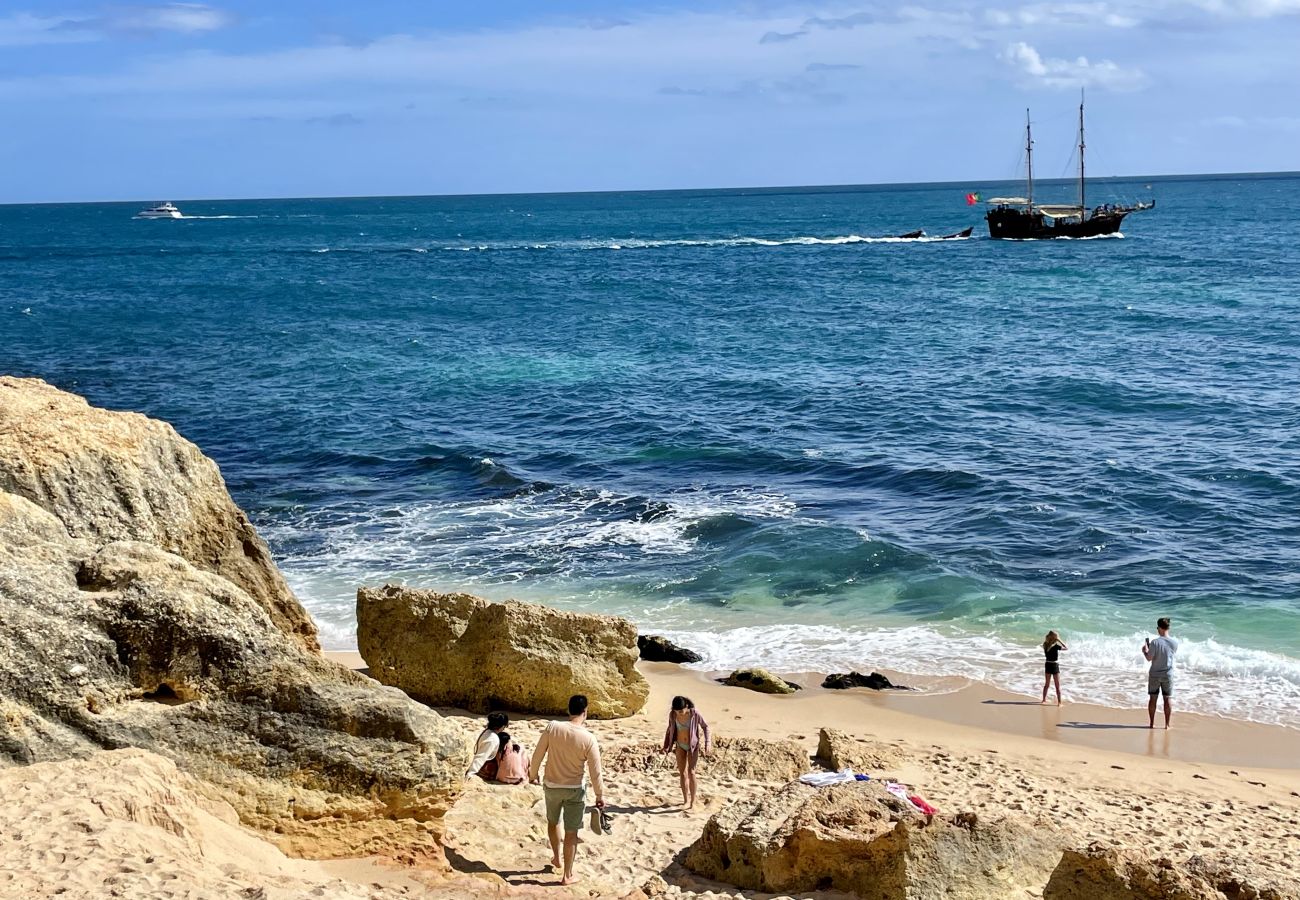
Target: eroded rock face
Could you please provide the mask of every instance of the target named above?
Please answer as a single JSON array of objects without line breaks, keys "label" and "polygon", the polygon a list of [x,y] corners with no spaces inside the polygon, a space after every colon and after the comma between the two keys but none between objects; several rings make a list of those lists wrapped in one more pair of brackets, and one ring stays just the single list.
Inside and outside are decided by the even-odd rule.
[{"label": "eroded rock face", "polygon": [[760,668],[738,669],[724,679],[720,679],[721,683],[731,686],[740,687],[763,693],[776,694],[790,694],[800,689],[798,685],[783,679],[767,670]]},{"label": "eroded rock face", "polygon": [[929,820],[873,782],[858,782],[815,788],[794,782],[770,797],[731,805],[710,819],[701,838],[686,852],[685,865],[697,874],[752,890],[797,894],[818,890],[837,890],[876,900],[1002,900],[1041,887],[1061,856],[1058,840],[1049,828],[1018,820],[987,821],[972,814],[938,815]]},{"label": "eroded rock face", "polygon": [[1262,884],[1236,866],[1224,861],[1195,858],[1182,865],[1166,858],[1152,859],[1135,852],[1094,844],[1084,850],[1066,850],[1043,892],[1043,900],[1226,900],[1280,900],[1300,896],[1300,884],[1283,885]]},{"label": "eroded rock face", "polygon": [[[287,593],[278,612],[214,566],[208,569],[151,542],[108,537],[118,526],[99,525],[74,534],[54,510],[76,519],[91,495],[76,483],[81,467],[45,466],[31,444],[17,460],[0,456],[0,472],[46,472],[37,482],[53,510],[11,491],[0,490],[0,764],[54,761],[100,749],[141,748],[166,756],[235,808],[244,823],[266,830],[288,852],[312,855],[435,852],[440,818],[458,791],[470,752],[457,728],[405,696],[323,658],[308,646],[303,630],[284,626],[288,602],[297,607],[291,619],[307,615]],[[131,474],[122,458],[114,460],[114,473],[122,485],[147,485],[149,510],[182,509],[185,499],[165,496],[168,487]],[[21,387],[8,378],[0,391],[9,405]],[[102,522],[114,522],[120,511],[105,500]],[[36,396],[48,399],[51,389],[37,382]],[[74,482],[62,487],[52,472],[62,472]],[[8,454],[15,446],[10,434],[0,446]],[[85,452],[95,458],[88,436]],[[132,415],[128,424],[149,421]]]},{"label": "eroded rock face", "polygon": [[135,413],[110,411],[90,406],[83,398],[57,389],[40,380],[0,377],[0,490],[26,498],[55,516],[73,538],[83,538],[98,546],[119,540],[136,540],[157,546],[233,583],[264,608],[275,625],[311,649],[318,649],[315,626],[289,589],[272,560],[267,546],[229,495],[216,464],[164,422]]},{"label": "eroded rock face", "polygon": [[649,692],[648,684],[635,667],[638,656],[636,628],[628,621],[612,616],[570,613],[516,601],[494,603],[468,594],[436,592],[389,585],[379,588],[361,588],[357,598],[358,645],[372,676],[426,703],[482,711],[498,708],[550,715],[565,714],[570,695],[586,694],[590,717],[611,718],[633,715],[643,707]]}]

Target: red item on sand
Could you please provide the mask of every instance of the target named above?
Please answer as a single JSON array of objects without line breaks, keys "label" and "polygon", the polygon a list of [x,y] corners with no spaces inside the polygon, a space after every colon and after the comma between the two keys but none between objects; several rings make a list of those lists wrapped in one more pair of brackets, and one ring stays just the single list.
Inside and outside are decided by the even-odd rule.
[{"label": "red item on sand", "polygon": [[919,795],[909,795],[908,800],[928,816],[932,816],[938,813],[938,810],[927,802]]}]

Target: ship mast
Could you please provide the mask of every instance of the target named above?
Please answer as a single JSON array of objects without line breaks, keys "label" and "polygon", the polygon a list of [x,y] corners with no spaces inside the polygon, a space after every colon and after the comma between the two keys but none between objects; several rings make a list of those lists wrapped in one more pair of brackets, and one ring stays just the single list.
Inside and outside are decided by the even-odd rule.
[{"label": "ship mast", "polygon": [[1081,87],[1081,101],[1079,109],[1079,194],[1080,222],[1085,219],[1085,177],[1084,154],[1085,150],[1084,129],[1084,98],[1083,91]]},{"label": "ship mast", "polygon": [[1033,205],[1033,184],[1032,151],[1033,146],[1029,110],[1027,107],[1026,112],[1026,150],[1027,172],[1027,207],[1031,212]]}]

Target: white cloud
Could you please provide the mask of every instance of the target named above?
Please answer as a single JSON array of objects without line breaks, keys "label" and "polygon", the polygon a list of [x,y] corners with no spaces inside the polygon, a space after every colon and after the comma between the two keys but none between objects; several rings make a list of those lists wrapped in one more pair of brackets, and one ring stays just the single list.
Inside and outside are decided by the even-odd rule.
[{"label": "white cloud", "polygon": [[1109,60],[1090,61],[1085,55],[1072,59],[1044,58],[1035,48],[1024,42],[1016,42],[1007,47],[1002,57],[1031,80],[1046,87],[1065,88],[1094,87],[1118,91],[1137,90],[1146,84],[1146,76],[1141,70],[1134,68],[1124,68]]},{"label": "white cloud", "polygon": [[1000,27],[1093,27],[1130,28],[1140,24],[1141,20],[1133,14],[1133,6],[1126,7],[1122,12],[1107,2],[1068,2],[1064,3],[1035,3],[1008,10],[990,9],[985,11],[985,19],[989,24]]},{"label": "white cloud", "polygon": [[1207,12],[1226,17],[1271,18],[1281,16],[1300,14],[1300,0],[1184,0],[1174,6],[1185,5]]},{"label": "white cloud", "polygon": [[0,46],[28,46],[95,41],[115,35],[149,35],[161,33],[184,34],[199,34],[213,31],[232,25],[235,19],[224,11],[199,3],[172,3],[157,5],[136,5],[109,7],[107,11],[97,15],[76,14],[48,15],[17,13],[0,19]]},{"label": "white cloud", "polygon": [[69,20],[65,17],[58,16],[54,17],[33,15],[29,13],[17,13],[0,19],[0,46],[30,46],[48,44],[81,42],[95,40],[96,36],[87,32],[77,33],[64,27]]}]

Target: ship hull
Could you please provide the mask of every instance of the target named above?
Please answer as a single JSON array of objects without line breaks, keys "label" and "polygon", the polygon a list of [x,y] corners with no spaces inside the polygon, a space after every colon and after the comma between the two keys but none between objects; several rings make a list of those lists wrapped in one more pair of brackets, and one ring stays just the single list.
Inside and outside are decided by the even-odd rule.
[{"label": "ship hull", "polygon": [[1013,208],[997,208],[989,211],[986,217],[989,227],[990,237],[995,239],[1032,240],[1095,237],[1117,233],[1128,211],[1108,212],[1097,212],[1085,220],[1050,218],[1037,211],[1032,212]]}]

